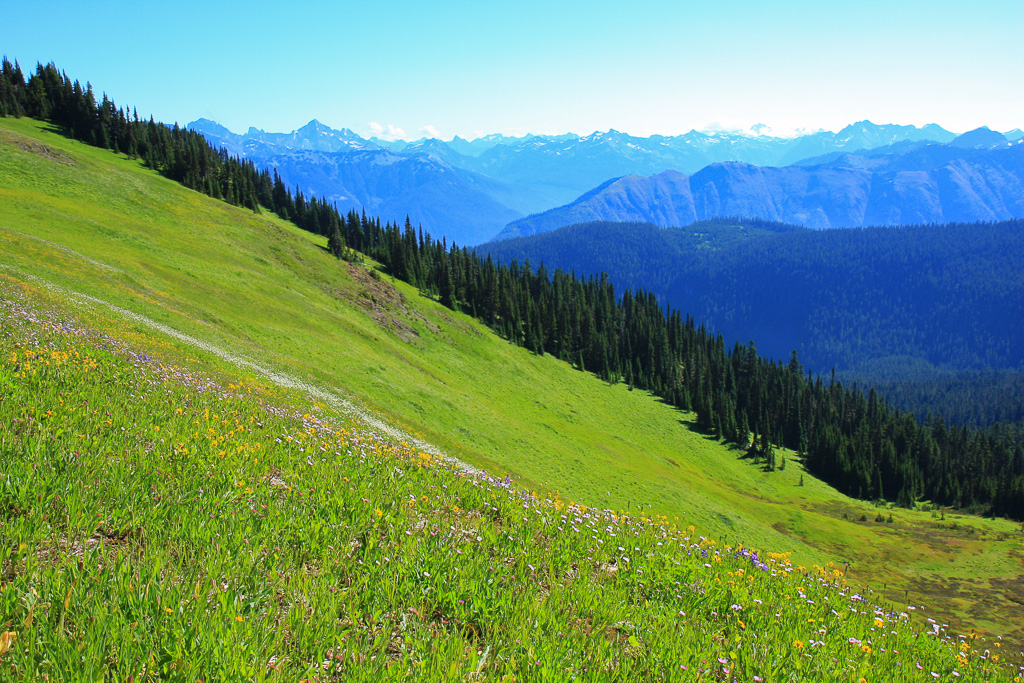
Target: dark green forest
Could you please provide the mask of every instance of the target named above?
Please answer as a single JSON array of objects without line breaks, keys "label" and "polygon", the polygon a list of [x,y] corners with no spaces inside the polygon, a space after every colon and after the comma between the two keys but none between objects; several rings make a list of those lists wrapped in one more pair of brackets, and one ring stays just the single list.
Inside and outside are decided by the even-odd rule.
[{"label": "dark green forest", "polygon": [[645,287],[662,301],[681,306],[730,341],[755,339],[764,355],[786,359],[793,349],[814,372],[827,373],[834,368],[845,381],[874,386],[892,402],[923,417],[929,412],[940,412],[953,424],[983,427],[1006,421],[1024,427],[1020,382],[1002,381],[986,390],[981,374],[997,371],[1001,376],[1024,371],[1024,258],[1024,221],[815,231],[761,221],[733,218],[703,222],[680,228],[662,229],[649,224],[592,223],[482,246],[499,262],[528,259],[555,267],[574,267],[579,274],[606,272],[619,287]]},{"label": "dark green forest", "polygon": [[104,95],[98,103],[91,87],[73,83],[53,65],[39,66],[27,82],[19,67],[4,59],[0,80],[0,113],[46,120],[76,139],[141,159],[147,166],[193,189],[255,211],[268,210],[328,239],[329,248],[339,258],[353,258],[353,249],[379,261],[391,276],[412,284],[450,308],[476,317],[509,341],[539,354],[550,354],[600,378],[650,392],[681,409],[695,411],[700,428],[739,446],[753,462],[770,471],[785,465],[775,448],[785,446],[796,451],[813,473],[845,492],[864,499],[886,499],[907,507],[920,500],[1024,520],[1024,445],[1018,430],[997,425],[985,430],[951,427],[939,416],[920,421],[912,414],[894,409],[875,392],[805,372],[795,352],[786,362],[764,358],[753,344],[730,344],[691,317],[665,305],[653,292],[640,288],[616,290],[607,274],[583,276],[512,261],[506,265],[422,233],[408,222],[398,225],[352,211],[342,217],[334,206],[285,187],[279,176],[213,149],[200,135],[128,114]]},{"label": "dark green forest", "polygon": [[940,370],[927,365],[915,371],[916,364],[908,360],[890,359],[894,361],[895,371],[888,371],[875,365],[852,373],[844,373],[844,381],[856,381],[865,386],[873,387],[890,402],[924,420],[930,414],[940,414],[949,424],[974,428],[985,428],[997,423],[1024,428],[1024,370]]},{"label": "dark green forest", "polygon": [[679,228],[661,229],[649,224],[590,223],[478,247],[500,262],[529,260],[586,274],[607,273],[619,287],[645,288],[674,305],[685,303],[686,310],[729,339],[755,339],[766,354],[784,359],[795,348],[807,366],[818,372],[853,370],[886,357],[916,358],[949,370],[1024,367],[1024,268],[1024,220],[993,223],[811,230],[742,219],[721,219]]}]

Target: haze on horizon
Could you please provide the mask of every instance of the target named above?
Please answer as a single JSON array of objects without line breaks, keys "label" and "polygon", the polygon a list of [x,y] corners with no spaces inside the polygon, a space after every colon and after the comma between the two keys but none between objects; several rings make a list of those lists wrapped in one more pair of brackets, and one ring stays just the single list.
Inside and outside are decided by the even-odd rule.
[{"label": "haze on horizon", "polygon": [[871,0],[829,3],[732,0],[717,4],[658,0],[628,7],[613,2],[458,2],[435,5],[398,0],[367,4],[301,1],[286,6],[262,0],[241,4],[182,2],[172,6],[114,0],[99,7],[63,0],[49,4],[44,16],[29,2],[8,6],[0,33],[0,51],[31,71],[37,62],[54,62],[71,77],[91,81],[97,91],[166,123],[209,118],[238,133],[252,126],[276,133],[295,130],[314,118],[334,128],[349,128],[361,136],[409,139],[564,133],[586,134],[614,129],[638,136],[683,134],[691,130],[745,130],[761,122],[775,135],[838,129],[856,121],[921,125],[934,122],[958,134],[984,125],[1003,132],[1024,126],[1024,4],[1016,0],[980,0],[968,6],[951,0],[890,2]]}]

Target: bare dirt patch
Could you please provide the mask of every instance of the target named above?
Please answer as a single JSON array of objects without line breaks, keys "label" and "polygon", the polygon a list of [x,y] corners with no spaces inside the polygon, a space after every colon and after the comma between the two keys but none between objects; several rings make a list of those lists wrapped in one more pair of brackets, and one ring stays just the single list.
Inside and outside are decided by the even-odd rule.
[{"label": "bare dirt patch", "polygon": [[367,269],[359,265],[347,264],[349,274],[359,286],[356,296],[351,297],[351,301],[368,313],[379,327],[408,343],[414,343],[422,336],[412,322],[420,322],[433,334],[440,334],[440,328],[434,323],[415,311],[411,309],[405,296],[386,280],[374,278]]},{"label": "bare dirt patch", "polygon": [[74,159],[51,148],[40,142],[6,131],[0,132],[0,141],[10,144],[25,152],[38,155],[57,162],[69,165],[79,165]]}]

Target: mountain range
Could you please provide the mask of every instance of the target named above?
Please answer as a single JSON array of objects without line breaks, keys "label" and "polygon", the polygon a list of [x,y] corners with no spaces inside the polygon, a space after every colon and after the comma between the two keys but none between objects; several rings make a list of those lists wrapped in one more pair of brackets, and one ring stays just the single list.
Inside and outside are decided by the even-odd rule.
[{"label": "mountain range", "polygon": [[[835,133],[822,131],[791,138],[749,134],[689,131],[686,135],[638,137],[612,130],[585,136],[569,134],[514,137],[491,135],[470,141],[457,137],[448,142],[431,138],[413,142],[363,138],[348,129],[335,130],[315,120],[291,133],[270,133],[254,128],[238,135],[209,119],[199,119],[187,127],[203,134],[211,143],[252,161],[262,168],[276,167],[288,185],[338,203],[339,209],[364,208],[396,223],[408,217],[431,233],[462,245],[476,245],[494,237],[517,219],[567,204],[613,179],[660,174],[668,170],[691,175],[710,165],[735,162],[751,166],[784,167],[824,155],[936,143],[953,143],[957,136],[933,123],[922,127],[857,122]],[[1012,139],[1020,131],[1011,131],[1004,139]]]},{"label": "mountain range", "polygon": [[960,135],[946,144],[907,140],[876,149],[851,153],[835,152],[784,167],[760,166],[739,162],[714,163],[689,176],[673,170],[646,177],[632,175],[609,180],[566,205],[510,223],[495,239],[534,234],[588,221],[628,221],[649,222],[662,227],[687,225],[696,221],[723,216],[745,216],[796,224],[816,229],[881,225],[1002,220],[1024,216],[1024,146],[986,128]]}]

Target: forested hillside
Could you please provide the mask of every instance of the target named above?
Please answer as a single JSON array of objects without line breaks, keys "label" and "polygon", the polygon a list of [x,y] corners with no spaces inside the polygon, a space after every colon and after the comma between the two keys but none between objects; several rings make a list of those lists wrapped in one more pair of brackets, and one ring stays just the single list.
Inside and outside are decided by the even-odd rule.
[{"label": "forested hillside", "polygon": [[329,237],[332,250],[340,259],[353,248],[382,262],[391,274],[438,298],[443,305],[471,313],[512,342],[542,354],[551,354],[612,382],[620,380],[657,394],[673,405],[697,411],[701,427],[748,449],[750,457],[770,470],[785,466],[775,455],[775,446],[784,445],[804,456],[809,469],[844,492],[863,498],[887,498],[908,506],[918,499],[1024,518],[1024,449],[1018,435],[999,430],[980,432],[947,428],[940,418],[920,425],[912,415],[893,410],[876,396],[807,375],[795,354],[787,364],[764,359],[752,345],[730,344],[675,308],[666,308],[651,291],[616,291],[605,275],[581,279],[564,272],[493,263],[463,249],[450,249],[407,224],[402,228],[350,212],[343,218],[332,205],[290,194],[278,179],[211,148],[199,135],[130,117],[105,98],[98,106],[89,89],[70,82],[52,66],[40,68],[26,84],[19,70],[5,61],[0,96],[6,112],[25,113],[53,121],[74,137],[145,159],[147,164],[184,184],[258,211],[262,205],[310,230]]},{"label": "forested hillside", "polygon": [[871,387],[893,404],[916,415],[920,421],[932,414],[941,415],[951,425],[973,428],[987,428],[998,423],[1015,426],[1019,431],[1024,432],[1024,370],[969,370],[951,371],[918,364],[909,359],[891,359],[887,367],[869,366],[860,370],[843,373],[844,379],[850,379]]},{"label": "forested hillside", "polygon": [[619,287],[645,288],[732,340],[755,340],[760,351],[774,358],[786,358],[794,348],[803,362],[815,372],[849,371],[876,378],[884,368],[884,379],[930,379],[935,368],[954,370],[1019,369],[1024,361],[1024,339],[1020,334],[1024,317],[1024,276],[1018,265],[1024,261],[1024,221],[848,230],[811,231],[760,222],[731,219],[662,230],[648,224],[599,223],[574,226],[548,234],[488,244],[485,251],[498,261],[524,260],[587,274],[605,272]]},{"label": "forested hillside", "polygon": [[662,301],[678,307],[732,341],[755,340],[760,353],[784,360],[794,349],[807,367],[822,374],[835,369],[844,382],[874,387],[893,404],[924,419],[930,414],[940,414],[953,425],[986,428],[1000,422],[1024,428],[1024,394],[1020,380],[1024,358],[1024,283],[1018,263],[1024,262],[1023,222],[820,231],[736,218],[697,223],[683,228],[661,229],[648,224],[604,223],[572,226],[547,234],[487,244],[486,249],[497,261],[528,260],[585,274],[606,272],[618,287],[647,288]]}]

